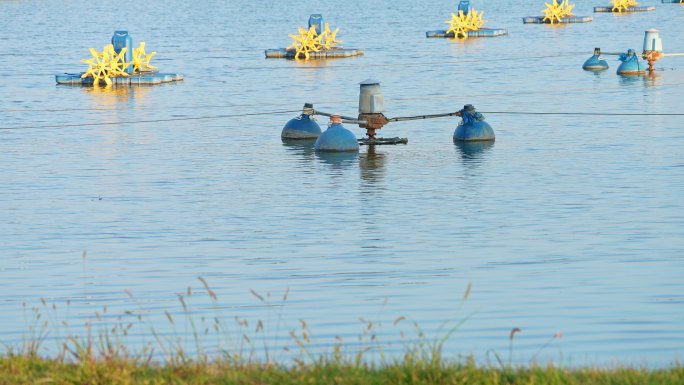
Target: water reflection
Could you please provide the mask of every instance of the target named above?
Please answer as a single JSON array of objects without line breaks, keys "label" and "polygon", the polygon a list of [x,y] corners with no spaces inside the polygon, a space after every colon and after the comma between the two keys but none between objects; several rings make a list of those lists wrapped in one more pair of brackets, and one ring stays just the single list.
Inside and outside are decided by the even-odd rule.
[{"label": "water reflection", "polygon": [[454,144],[464,164],[470,167],[478,167],[483,163],[486,158],[486,153],[494,147],[495,141],[481,141],[471,142],[455,141]]},{"label": "water reflection", "polygon": [[483,43],[482,39],[470,38],[463,39],[461,38],[446,38],[447,41],[454,46],[474,46],[478,47],[483,46],[484,43]]},{"label": "water reflection", "polygon": [[384,173],[384,169],[386,160],[386,154],[376,151],[377,146],[371,145],[367,147],[367,151],[359,156],[360,175],[362,180],[369,182],[370,185],[378,182],[381,180]]},{"label": "water reflection", "polygon": [[331,60],[323,59],[298,60],[293,59],[287,59],[288,63],[294,63],[295,67],[302,68],[323,68],[331,66]]},{"label": "water reflection", "polygon": [[466,52],[470,55],[475,55],[480,54],[484,43],[483,43],[482,39],[478,39],[472,38],[465,39],[447,38],[450,44],[449,49],[452,55],[456,55],[456,57],[463,55],[464,51],[462,50],[468,50],[464,52]]},{"label": "water reflection", "polygon": [[358,159],[361,179],[371,184],[380,181],[383,175],[386,159],[386,154],[376,150],[376,146],[368,146],[366,151],[361,153],[347,152],[316,152],[314,146],[316,139],[282,139],[282,144],[288,153],[293,155],[305,162],[309,162],[315,159],[319,160],[325,164],[336,166],[336,168],[344,168],[355,163]]},{"label": "water reflection", "polygon": [[653,71],[655,72],[648,73],[643,77],[643,81],[646,86],[648,87],[652,87],[661,85],[662,81],[661,83],[662,78],[659,71]]},{"label": "water reflection", "polygon": [[319,152],[314,152],[317,159],[322,163],[332,166],[333,169],[345,169],[350,167],[354,165],[358,160],[359,156],[357,152],[333,152],[317,151]]},{"label": "water reflection", "polygon": [[300,60],[292,60],[294,63],[294,67],[302,70],[299,76],[301,76],[300,81],[305,83],[314,84],[318,84],[321,82],[328,81],[331,77],[330,67],[335,65],[330,60],[324,59],[315,59],[306,61]]},{"label": "water reflection", "polygon": [[652,87],[661,85],[661,76],[657,70],[653,72],[646,72],[645,74],[637,75],[618,75],[620,79],[620,85],[634,85],[640,83],[647,87]]},{"label": "water reflection", "polygon": [[107,107],[119,107],[123,104],[131,104],[137,99],[144,99],[149,92],[151,87],[142,85],[130,86],[124,85],[126,86],[94,87],[80,86],[82,91],[87,95],[92,103],[98,106]]},{"label": "water reflection", "polygon": [[610,69],[608,68],[609,69],[599,70],[585,70],[584,72],[594,76],[596,81],[599,81],[606,73],[610,73]]},{"label": "water reflection", "polygon": [[315,154],[314,145],[316,139],[282,139],[282,143],[288,153],[292,154],[299,157],[304,161],[308,162],[315,159],[314,152]]}]

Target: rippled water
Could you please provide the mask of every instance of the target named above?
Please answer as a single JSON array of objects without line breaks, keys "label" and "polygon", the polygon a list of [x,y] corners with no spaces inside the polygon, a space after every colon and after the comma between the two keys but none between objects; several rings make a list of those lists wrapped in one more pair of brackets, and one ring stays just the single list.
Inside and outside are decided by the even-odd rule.
[{"label": "rippled water", "polygon": [[[659,366],[684,358],[684,116],[551,116],[492,114],[488,111],[680,113],[684,92],[684,58],[663,58],[654,77],[623,78],[616,75],[617,59],[610,57],[611,70],[595,74],[580,70],[596,45],[607,51],[641,50],[644,29],[660,28],[666,52],[684,52],[683,6],[650,1],[657,11],[628,15],[592,14],[593,2],[577,1],[576,14],[594,16],[594,22],[557,27],[522,24],[521,17],[539,14],[543,1],[474,2],[491,27],[508,28],[509,37],[460,41],[425,38],[425,31],[442,28],[457,2],[300,1],[295,3],[245,0],[192,2],[150,1],[143,9],[82,1],[0,1],[0,160],[0,245],[0,343],[18,344],[32,323],[30,309],[43,298],[58,308],[49,318],[80,325],[106,306],[108,314],[144,313],[162,334],[187,336],[188,329],[173,330],[162,312],[184,317],[175,295],[193,287],[190,315],[233,317],[267,321],[267,345],[279,346],[301,318],[307,321],[317,342],[325,346],[337,335],[351,342],[365,330],[358,316],[383,323],[376,332],[389,351],[401,351],[400,329],[413,336],[409,322],[391,323],[400,315],[418,323],[431,336],[445,320],[466,320],[445,346],[450,356],[473,354],[480,363],[492,359],[494,352],[508,360],[510,329],[520,328],[513,345],[513,361],[545,360],[573,364],[646,363]],[[457,120],[445,119],[389,124],[380,134],[409,137],[409,145],[363,149],[358,156],[319,155],[306,145],[281,143],[280,129],[296,112],[260,115],[245,114],[299,110],[306,101],[325,111],[355,115],[359,82],[369,77],[381,79],[388,116],[451,112],[470,102],[483,111],[498,135],[494,144],[454,145],[451,139]],[[183,73],[187,79],[179,84],[113,90],[55,86],[53,74],[82,70],[88,47],[102,48],[115,29],[128,29],[134,40],[159,53],[153,61],[162,71]],[[344,46],[365,49],[364,57],[313,63],[263,59],[263,49],[288,46],[290,33],[318,11],[336,28]],[[279,304],[286,289],[290,293],[284,307],[268,308],[249,289]],[[219,298],[213,305],[198,278],[204,276]],[[141,325],[131,343],[151,338]],[[461,297],[471,281],[471,297],[461,307]]]}]

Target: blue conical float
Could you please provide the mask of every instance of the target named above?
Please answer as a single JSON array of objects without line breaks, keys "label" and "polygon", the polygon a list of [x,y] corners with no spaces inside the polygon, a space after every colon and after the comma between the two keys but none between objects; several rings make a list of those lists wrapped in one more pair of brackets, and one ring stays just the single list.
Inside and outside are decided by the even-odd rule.
[{"label": "blue conical float", "polygon": [[584,62],[582,69],[592,71],[597,71],[604,70],[609,68],[607,61],[601,57],[601,53],[600,48],[595,48],[594,55]]},{"label": "blue conical float", "polygon": [[453,141],[491,141],[495,140],[495,135],[493,129],[488,123],[484,121],[484,116],[480,113],[476,111],[473,105],[468,104],[457,114],[463,118],[455,130],[453,136]]},{"label": "blue conical float", "polygon": [[303,113],[287,122],[281,133],[281,139],[315,139],[319,137],[322,131],[318,124],[310,115],[306,113],[307,108],[312,108],[313,106],[309,104],[305,104]]},{"label": "blue conical float", "polygon": [[627,53],[623,53],[619,56],[619,60],[622,62],[617,70],[617,74],[622,75],[640,75],[645,73],[645,66],[640,62],[638,57],[633,49],[629,49]]},{"label": "blue conical float", "polygon": [[333,115],[331,118],[331,126],[319,136],[314,145],[315,151],[342,152],[359,152],[359,146],[358,141],[354,133],[345,128],[341,123],[341,118],[337,115]]}]

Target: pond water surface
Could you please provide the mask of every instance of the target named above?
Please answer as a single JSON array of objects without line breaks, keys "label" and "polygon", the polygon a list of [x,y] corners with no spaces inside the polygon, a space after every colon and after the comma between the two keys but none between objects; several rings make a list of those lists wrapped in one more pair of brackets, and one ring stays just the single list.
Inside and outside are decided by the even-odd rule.
[{"label": "pond water surface", "polygon": [[[483,364],[497,354],[508,360],[510,330],[520,328],[512,346],[513,362],[547,361],[575,365],[646,364],[665,367],[684,356],[684,116],[604,115],[600,113],[682,113],[684,58],[663,58],[654,77],[616,76],[617,58],[607,57],[612,68],[597,74],[580,69],[597,45],[606,51],[641,50],[644,29],[660,28],[666,52],[684,52],[684,6],[648,1],[657,11],[626,15],[592,14],[597,2],[576,1],[575,13],[595,16],[592,23],[562,26],[522,25],[522,17],[540,14],[544,1],[475,1],[474,8],[484,11],[488,27],[509,29],[508,37],[459,41],[425,38],[425,31],[444,28],[456,1],[213,1],[191,2],[173,0],[120,4],[82,1],[0,1],[0,161],[0,343],[18,345],[33,323],[30,308],[37,305],[53,324],[65,318],[76,332],[106,306],[109,317],[143,314],[161,335],[189,337],[191,330],[168,324],[164,311],[176,317],[219,317],[233,325],[235,316],[249,320],[250,336],[258,320],[266,321],[265,343],[275,349],[290,342],[287,333],[305,319],[322,350],[337,336],[355,346],[375,346],[398,354],[415,333],[414,321],[431,337],[465,319],[444,347],[450,358],[472,355]],[[455,145],[451,137],[458,120],[451,118],[388,124],[381,135],[408,137],[408,145],[362,148],[359,155],[317,155],[310,146],[281,142],[280,129],[307,102],[324,111],[356,115],[359,82],[371,77],[381,80],[388,117],[451,112],[470,102],[482,111],[498,135],[495,144]],[[98,89],[54,85],[54,73],[81,71],[90,46],[100,50],[120,28],[158,53],[151,62],[163,71],[184,73],[185,82],[153,87]],[[365,49],[363,57],[331,61],[265,60],[264,49],[284,47],[311,13],[322,13],[346,47]],[[151,339],[147,326],[136,326],[129,342],[135,346]],[[493,112],[590,112],[596,115],[518,115]],[[176,298],[189,286],[194,291],[186,314]],[[379,342],[371,341],[358,317],[373,321]],[[211,301],[198,277],[205,278],[219,299]],[[461,300],[470,282],[473,288],[466,303]],[[346,125],[361,137],[362,129]],[[48,337],[59,338],[59,326]],[[273,305],[268,307],[251,290]]]}]

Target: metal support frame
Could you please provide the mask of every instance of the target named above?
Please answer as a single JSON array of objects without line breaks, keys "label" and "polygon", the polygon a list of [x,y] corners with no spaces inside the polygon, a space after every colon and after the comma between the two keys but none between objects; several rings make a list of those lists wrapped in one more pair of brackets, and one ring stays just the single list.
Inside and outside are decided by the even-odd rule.
[{"label": "metal support frame", "polygon": [[405,143],[408,141],[404,138],[392,138],[388,139],[376,137],[377,131],[390,122],[395,122],[415,120],[419,120],[462,115],[460,111],[440,114],[421,115],[401,117],[387,118],[383,113],[360,113],[357,118],[350,117],[326,112],[315,109],[312,103],[305,103],[303,109],[303,114],[312,116],[315,115],[330,117],[334,117],[342,123],[356,124],[360,127],[366,129],[366,134],[367,138],[360,140],[365,144],[390,144]]}]

